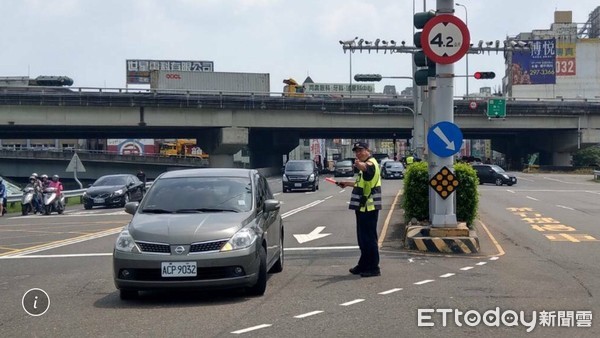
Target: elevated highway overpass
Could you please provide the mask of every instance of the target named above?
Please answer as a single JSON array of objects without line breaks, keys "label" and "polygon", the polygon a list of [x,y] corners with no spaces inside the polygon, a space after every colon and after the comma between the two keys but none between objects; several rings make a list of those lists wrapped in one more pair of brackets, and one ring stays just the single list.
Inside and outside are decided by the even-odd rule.
[{"label": "elevated highway overpass", "polygon": [[[297,146],[299,138],[410,138],[414,119],[411,111],[412,99],[386,96],[360,97],[291,97],[263,94],[233,95],[186,92],[165,94],[147,90],[65,89],[42,88],[34,90],[0,89],[0,138],[197,138],[201,147],[209,152],[216,166],[227,164],[232,155],[245,145],[249,146],[251,166],[256,167],[279,166],[282,156]],[[493,149],[506,154],[516,164],[529,153],[541,152],[541,164],[565,165],[568,153],[582,146],[600,143],[600,100],[508,100],[506,119],[488,119],[485,114],[485,101],[480,101],[477,109],[469,109],[468,100],[455,100],[455,121],[467,139],[491,139]]]}]

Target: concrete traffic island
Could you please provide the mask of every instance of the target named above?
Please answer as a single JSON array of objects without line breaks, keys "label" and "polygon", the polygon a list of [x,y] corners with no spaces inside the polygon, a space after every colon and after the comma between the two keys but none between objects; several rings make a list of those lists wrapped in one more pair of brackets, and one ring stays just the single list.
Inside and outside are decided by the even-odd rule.
[{"label": "concrete traffic island", "polygon": [[427,252],[450,253],[471,254],[480,252],[479,239],[475,230],[469,230],[465,223],[459,223],[457,227],[448,228],[432,227],[429,225],[411,223],[406,224],[406,234],[404,246],[409,249]]}]

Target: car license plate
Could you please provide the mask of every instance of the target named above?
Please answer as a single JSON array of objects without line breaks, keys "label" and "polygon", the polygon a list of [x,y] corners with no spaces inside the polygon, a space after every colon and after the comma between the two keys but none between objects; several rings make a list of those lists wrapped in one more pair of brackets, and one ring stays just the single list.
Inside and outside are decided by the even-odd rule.
[{"label": "car license plate", "polygon": [[296,187],[300,187],[303,185],[300,183],[295,183],[294,187],[295,186]]},{"label": "car license plate", "polygon": [[105,201],[105,199],[103,198],[95,198],[93,199],[94,203],[104,203]]},{"label": "car license plate", "polygon": [[161,273],[162,277],[193,277],[197,276],[197,269],[196,262],[161,262]]}]

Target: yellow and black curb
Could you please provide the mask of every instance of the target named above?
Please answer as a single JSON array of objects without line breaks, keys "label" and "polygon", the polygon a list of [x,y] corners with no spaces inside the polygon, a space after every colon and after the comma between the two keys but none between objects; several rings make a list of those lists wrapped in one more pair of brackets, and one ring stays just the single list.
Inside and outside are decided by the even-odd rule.
[{"label": "yellow and black curb", "polygon": [[408,226],[406,230],[406,238],[405,247],[410,248],[408,249],[427,252],[450,253],[458,253],[467,254],[478,253],[480,249],[479,240],[475,232],[473,231],[469,231],[469,236],[441,237],[435,237],[429,236],[429,226]]}]

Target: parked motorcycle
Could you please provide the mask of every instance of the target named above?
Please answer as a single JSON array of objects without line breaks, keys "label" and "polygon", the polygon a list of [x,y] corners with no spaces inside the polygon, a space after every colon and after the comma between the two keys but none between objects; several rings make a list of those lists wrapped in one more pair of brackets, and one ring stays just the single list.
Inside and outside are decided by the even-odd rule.
[{"label": "parked motorcycle", "polygon": [[47,215],[51,214],[52,212],[56,212],[61,215],[64,211],[64,207],[65,203],[64,195],[61,194],[59,198],[58,194],[57,189],[53,187],[46,187],[43,191],[43,202],[44,214]]},{"label": "parked motorcycle", "polygon": [[35,193],[35,189],[32,187],[27,187],[23,190],[23,194],[21,202],[22,206],[22,215],[24,216],[29,214],[30,213],[35,213],[34,199]]}]

